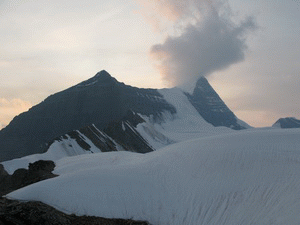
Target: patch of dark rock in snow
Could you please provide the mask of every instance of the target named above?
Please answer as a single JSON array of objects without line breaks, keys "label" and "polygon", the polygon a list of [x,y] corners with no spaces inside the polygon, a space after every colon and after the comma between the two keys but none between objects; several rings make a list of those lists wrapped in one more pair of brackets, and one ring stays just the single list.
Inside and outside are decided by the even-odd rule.
[{"label": "patch of dark rock in snow", "polygon": [[0,196],[2,196],[20,188],[24,187],[37,182],[58,176],[52,173],[55,167],[55,163],[52,161],[48,161],[40,160],[33,163],[29,163],[28,171],[27,169],[19,169],[15,171],[12,175],[9,175],[4,169],[2,164],[0,164]]}]

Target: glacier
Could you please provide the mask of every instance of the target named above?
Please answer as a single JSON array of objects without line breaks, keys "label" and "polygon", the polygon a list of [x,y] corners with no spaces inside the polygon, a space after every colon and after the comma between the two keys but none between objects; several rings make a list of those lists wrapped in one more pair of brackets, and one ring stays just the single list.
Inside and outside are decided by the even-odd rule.
[{"label": "glacier", "polygon": [[36,183],[8,194],[7,198],[25,201],[41,201],[69,214],[98,216],[110,218],[131,218],[137,220],[146,220],[153,224],[172,224],[176,225],[193,224],[300,224],[300,129],[250,129],[238,132],[222,133],[211,136],[197,138],[169,145],[157,151],[145,154],[141,154],[123,151],[65,157],[56,161],[56,167],[54,172],[58,177]]}]

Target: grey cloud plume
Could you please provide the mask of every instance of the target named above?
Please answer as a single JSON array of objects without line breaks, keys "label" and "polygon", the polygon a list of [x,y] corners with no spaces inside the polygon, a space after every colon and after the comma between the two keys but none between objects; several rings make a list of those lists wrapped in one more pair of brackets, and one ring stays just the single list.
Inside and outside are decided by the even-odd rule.
[{"label": "grey cloud plume", "polygon": [[[244,53],[247,48],[246,43],[247,31],[256,29],[256,25],[253,18],[249,17],[238,24],[234,23],[231,18],[228,6],[223,3],[216,4],[212,1],[196,1],[190,1],[190,6],[182,10],[181,18],[185,18],[189,17],[183,13],[189,9],[193,9],[195,15],[199,14],[199,17],[193,16],[194,23],[188,23],[183,29],[181,35],[177,36],[168,36],[164,43],[152,46],[151,50],[151,54],[157,62],[157,66],[164,79],[173,85],[182,86],[193,83],[201,76],[207,76],[216,71],[224,69],[235,63],[244,60]],[[176,0],[172,3],[176,4]],[[168,3],[173,2],[169,0]]]}]

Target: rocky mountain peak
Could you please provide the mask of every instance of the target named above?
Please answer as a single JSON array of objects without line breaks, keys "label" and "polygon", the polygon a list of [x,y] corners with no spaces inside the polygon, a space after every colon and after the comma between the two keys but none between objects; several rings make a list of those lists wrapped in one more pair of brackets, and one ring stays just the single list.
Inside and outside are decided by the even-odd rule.
[{"label": "rocky mountain peak", "polygon": [[215,91],[208,81],[205,77],[200,77],[197,82],[194,90],[192,95],[186,94],[189,99],[191,103],[203,118],[208,122],[215,126],[224,126],[232,128],[238,130],[246,128],[240,125],[239,125],[236,117],[230,109],[226,105]]},{"label": "rocky mountain peak", "polygon": [[99,72],[93,77],[87,80],[82,82],[75,86],[76,87],[86,87],[94,85],[102,86],[105,85],[112,85],[118,83],[118,81],[110,75],[107,71],[103,70],[102,70]]},{"label": "rocky mountain peak", "polygon": [[104,77],[111,78],[112,77],[106,70],[102,70],[98,72],[94,77],[96,78],[100,78]]}]

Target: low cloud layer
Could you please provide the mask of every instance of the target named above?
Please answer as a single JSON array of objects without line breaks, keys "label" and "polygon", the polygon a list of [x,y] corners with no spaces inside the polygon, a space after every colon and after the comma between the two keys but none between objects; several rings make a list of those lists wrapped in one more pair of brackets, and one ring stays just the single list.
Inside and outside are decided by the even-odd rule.
[{"label": "low cloud layer", "polygon": [[[156,65],[164,79],[172,85],[181,86],[192,84],[201,76],[207,76],[216,71],[224,69],[233,64],[244,60],[244,53],[247,48],[246,42],[246,38],[249,31],[256,29],[256,25],[253,18],[249,17],[237,24],[233,22],[230,9],[226,3],[218,1],[198,0],[186,1],[184,5],[180,4],[180,1],[172,0],[168,0],[166,5],[168,9],[168,16],[173,9],[176,20],[175,26],[180,27],[182,30],[178,36],[168,36],[164,43],[152,46],[151,50],[151,54],[157,63]],[[159,7],[161,12],[164,8]]]}]

